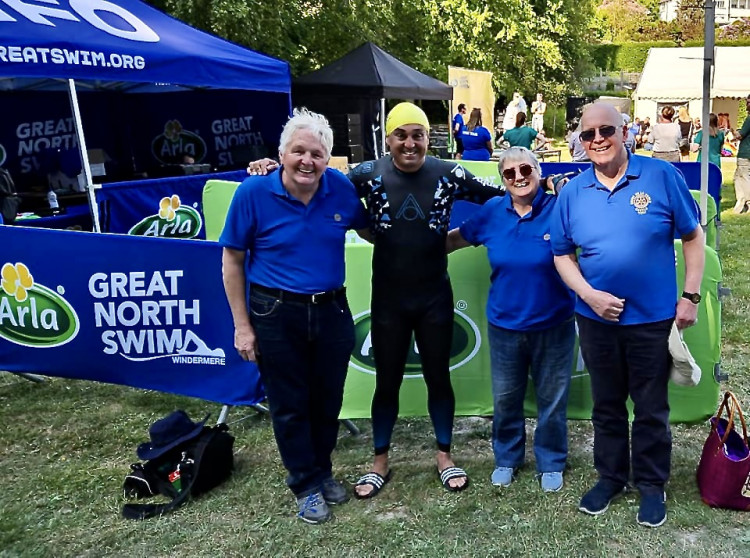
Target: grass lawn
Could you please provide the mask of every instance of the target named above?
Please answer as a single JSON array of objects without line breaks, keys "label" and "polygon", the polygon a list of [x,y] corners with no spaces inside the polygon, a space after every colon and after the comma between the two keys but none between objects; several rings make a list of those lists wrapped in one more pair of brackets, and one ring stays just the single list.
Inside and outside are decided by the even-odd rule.
[{"label": "grass lawn", "polygon": [[[473,482],[468,491],[453,495],[440,487],[433,460],[434,451],[430,425],[425,418],[400,419],[394,436],[393,461],[394,478],[375,500],[353,501],[335,510],[336,520],[323,526],[307,526],[294,518],[294,508],[267,416],[235,410],[230,415],[231,429],[236,437],[236,473],[226,484],[167,517],[138,522],[120,519],[121,485],[138,443],[146,440],[148,424],[179,407],[196,419],[211,411],[215,420],[220,406],[193,399],[109,385],[52,378],[39,385],[10,374],[0,373],[0,556],[423,556],[427,557],[552,556],[750,556],[750,515],[711,509],[701,503],[695,482],[695,468],[707,430],[706,424],[674,426],[673,476],[668,489],[668,521],[661,529],[647,529],[634,523],[639,499],[631,493],[613,504],[605,515],[595,518],[577,512],[579,497],[596,480],[592,464],[592,429],[587,421],[570,422],[570,458],[563,492],[543,495],[534,477],[533,466],[525,468],[511,487],[497,492],[488,481],[494,464],[489,440],[491,423],[485,418],[463,417],[457,420],[454,444],[456,463],[467,468]],[[750,409],[750,379],[746,367],[750,354],[747,340],[750,329],[750,264],[744,250],[750,248],[750,216],[733,216],[732,161],[725,161],[720,252],[727,285],[733,292],[723,303],[723,369],[730,374],[727,384]],[[342,432],[334,459],[336,476],[352,484],[368,467],[372,451],[369,420],[355,421],[364,433],[356,438]]]}]

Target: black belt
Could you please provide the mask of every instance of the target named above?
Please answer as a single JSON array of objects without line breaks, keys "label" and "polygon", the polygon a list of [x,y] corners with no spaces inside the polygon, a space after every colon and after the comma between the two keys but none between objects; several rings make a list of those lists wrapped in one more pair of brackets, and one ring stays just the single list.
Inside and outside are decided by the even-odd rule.
[{"label": "black belt", "polygon": [[280,289],[270,288],[261,285],[253,284],[250,289],[256,292],[274,297],[281,301],[285,301],[312,304],[320,304],[334,301],[337,297],[344,294],[346,290],[345,286],[337,289],[310,294],[306,294],[296,293]]}]

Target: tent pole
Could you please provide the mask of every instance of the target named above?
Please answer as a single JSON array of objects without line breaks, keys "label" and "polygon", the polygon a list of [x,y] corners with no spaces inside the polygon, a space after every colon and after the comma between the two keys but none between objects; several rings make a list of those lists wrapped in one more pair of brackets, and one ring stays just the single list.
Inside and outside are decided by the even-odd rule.
[{"label": "tent pole", "polygon": [[[449,105],[448,122],[449,126],[448,145],[448,158],[455,158],[455,148],[453,136],[453,120],[454,114],[453,105],[453,101],[452,97],[449,101]],[[494,147],[494,138],[492,141]],[[453,155],[453,157],[450,156]]]},{"label": "tent pole", "polygon": [[707,209],[709,162],[709,144],[710,134],[708,133],[711,98],[711,85],[714,62],[714,54],[715,34],[714,30],[715,16],[715,5],[714,0],[705,0],[704,9],[705,18],[704,31],[704,60],[702,93],[703,97],[702,114],[703,131],[701,145],[701,157],[700,180],[701,187],[700,194],[701,227],[705,230],[707,226]]},{"label": "tent pole", "polygon": [[381,156],[384,156],[386,153],[386,147],[385,136],[386,138],[385,129],[385,123],[386,119],[385,110],[385,98],[381,98],[380,101],[381,135]]},{"label": "tent pole", "polygon": [[101,232],[99,220],[98,211],[90,167],[80,113],[75,83],[74,79],[69,79],[68,83],[69,97],[75,123],[80,155],[85,179],[85,183],[94,232]]}]

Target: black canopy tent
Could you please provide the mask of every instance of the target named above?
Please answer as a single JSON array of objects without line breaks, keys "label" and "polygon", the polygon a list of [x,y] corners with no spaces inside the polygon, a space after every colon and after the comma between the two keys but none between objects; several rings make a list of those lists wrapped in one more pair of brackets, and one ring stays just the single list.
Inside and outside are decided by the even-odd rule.
[{"label": "black canopy tent", "polygon": [[[293,80],[292,95],[295,103],[329,115],[358,114],[360,122],[352,122],[351,117],[347,122],[347,133],[342,135],[342,129],[336,129],[337,146],[343,139],[349,139],[349,145],[354,141],[363,146],[367,158],[377,155],[375,133],[366,133],[362,123],[379,123],[381,154],[385,151],[384,121],[385,117],[385,99],[453,100],[453,90],[449,85],[413,69],[371,42],[367,42],[344,56],[318,70]],[[335,118],[329,116],[336,130]]]}]

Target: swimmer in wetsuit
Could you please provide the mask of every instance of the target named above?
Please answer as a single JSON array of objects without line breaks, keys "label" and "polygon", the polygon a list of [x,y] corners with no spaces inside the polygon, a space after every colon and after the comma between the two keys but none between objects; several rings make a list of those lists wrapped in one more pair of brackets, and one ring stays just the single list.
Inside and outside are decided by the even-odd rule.
[{"label": "swimmer in wetsuit", "polygon": [[362,499],[374,496],[390,478],[388,455],[392,433],[398,413],[399,394],[412,335],[414,334],[428,393],[428,408],[437,441],[437,464],[443,485],[449,490],[458,491],[468,487],[468,477],[462,469],[455,467],[450,454],[455,402],[449,371],[449,364],[453,325],[453,295],[448,275],[445,245],[453,203],[457,199],[481,203],[504,192],[453,163],[426,156],[429,134],[429,123],[423,111],[411,103],[401,103],[392,110],[386,121],[387,140],[391,154],[378,160],[360,164],[348,174],[369,209],[371,221],[370,231],[374,245],[372,269],[371,333],[373,354],[376,366],[376,386],[371,410],[375,456],[372,470],[361,478],[355,487],[355,494]]}]

